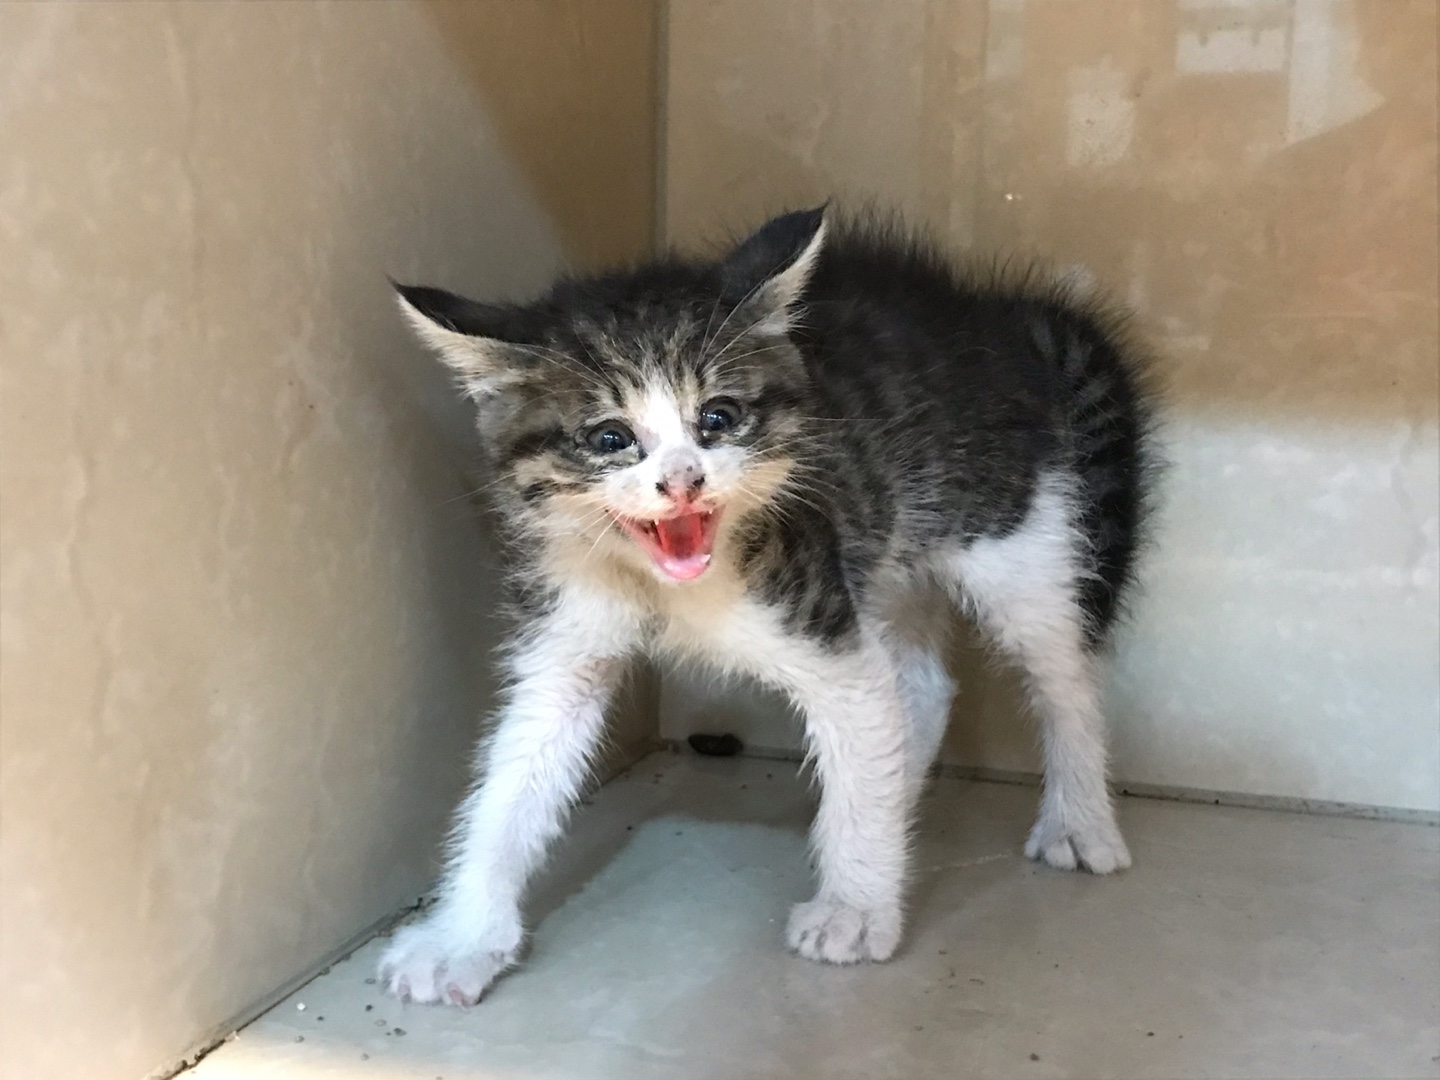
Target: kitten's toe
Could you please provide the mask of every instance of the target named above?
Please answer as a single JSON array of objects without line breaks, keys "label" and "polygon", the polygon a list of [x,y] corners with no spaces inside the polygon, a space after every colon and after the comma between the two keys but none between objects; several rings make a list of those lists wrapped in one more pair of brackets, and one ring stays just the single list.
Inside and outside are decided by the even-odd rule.
[{"label": "kitten's toe", "polygon": [[1131,856],[1117,826],[1112,822],[1093,823],[1084,827],[1053,821],[1043,815],[1034,827],[1025,847],[1026,856],[1057,869],[1068,870],[1085,869],[1097,875],[1104,875],[1128,868],[1131,864]]},{"label": "kitten's toe", "polygon": [[834,901],[817,899],[793,906],[788,922],[787,941],[789,948],[808,959],[837,964],[889,960],[900,942],[902,920],[898,911],[865,910]]},{"label": "kitten's toe", "polygon": [[421,922],[398,930],[379,963],[379,976],[388,991],[402,1000],[423,1004],[436,1003],[469,1006],[477,1004],[492,981],[517,962],[518,946],[491,948],[479,943],[459,941],[434,924]]}]

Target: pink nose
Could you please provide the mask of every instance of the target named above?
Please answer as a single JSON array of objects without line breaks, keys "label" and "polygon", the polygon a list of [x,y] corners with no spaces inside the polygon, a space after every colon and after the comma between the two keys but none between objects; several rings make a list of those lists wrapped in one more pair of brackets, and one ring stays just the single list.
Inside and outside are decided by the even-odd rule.
[{"label": "pink nose", "polygon": [[682,504],[691,502],[698,498],[705,481],[704,473],[699,465],[689,465],[666,476],[655,485],[658,492]]}]

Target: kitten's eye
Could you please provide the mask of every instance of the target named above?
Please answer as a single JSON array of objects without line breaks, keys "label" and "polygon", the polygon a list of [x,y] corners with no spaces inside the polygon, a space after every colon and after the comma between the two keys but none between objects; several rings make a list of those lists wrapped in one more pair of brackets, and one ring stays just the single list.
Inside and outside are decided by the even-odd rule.
[{"label": "kitten's eye", "polygon": [[619,452],[630,448],[635,442],[634,434],[624,425],[616,422],[606,422],[595,427],[586,434],[585,441],[596,452],[606,454]]},{"label": "kitten's eye", "polygon": [[719,433],[732,429],[740,422],[741,410],[738,403],[728,398],[719,398],[706,403],[700,411],[699,426],[702,432],[711,433]]}]

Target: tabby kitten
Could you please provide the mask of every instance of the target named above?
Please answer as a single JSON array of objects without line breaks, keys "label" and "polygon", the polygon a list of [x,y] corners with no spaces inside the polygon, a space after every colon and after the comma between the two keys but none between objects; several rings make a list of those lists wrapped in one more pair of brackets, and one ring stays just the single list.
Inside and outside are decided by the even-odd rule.
[{"label": "tabby kitten", "polygon": [[942,659],[952,609],[964,609],[1023,670],[1044,732],[1045,787],[1025,854],[1055,867],[1106,874],[1131,864],[1109,796],[1096,664],[1132,576],[1150,478],[1149,416],[1140,363],[1102,313],[1053,286],[966,277],[928,245],[892,225],[838,220],[824,208],[779,216],[716,262],[672,259],[592,278],[562,280],[532,305],[481,304],[432,288],[398,286],[404,314],[453,369],[477,407],[479,429],[496,475],[495,506],[511,556],[520,629],[505,655],[509,691],[479,756],[482,778],[460,805],[438,903],[423,921],[397,932],[379,967],[388,990],[408,1000],[473,1005],[497,976],[516,963],[523,939],[520,899],[586,776],[610,697],[628,663],[640,652],[696,659],[780,688],[799,706],[822,794],[812,838],[820,883],[815,898],[792,908],[785,940],[799,955],[836,964],[890,959],[901,940],[911,823],[926,773],[937,754],[955,687]]}]

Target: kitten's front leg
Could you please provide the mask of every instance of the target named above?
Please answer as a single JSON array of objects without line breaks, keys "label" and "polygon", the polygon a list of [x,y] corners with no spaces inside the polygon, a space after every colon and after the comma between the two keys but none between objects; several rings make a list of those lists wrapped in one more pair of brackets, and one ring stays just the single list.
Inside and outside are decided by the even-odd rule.
[{"label": "kitten's front leg", "polygon": [[903,896],[907,872],[909,799],[907,789],[904,709],[891,659],[879,643],[867,642],[856,651],[832,657],[797,676],[789,689],[805,714],[807,736],[821,785],[821,803],[811,834],[821,883],[814,899],[793,907],[786,932],[788,946],[809,959],[838,963],[889,960],[900,942],[903,923]]},{"label": "kitten's front leg", "polygon": [[457,810],[451,849],[434,910],[422,921],[399,930],[381,960],[380,975],[388,990],[405,1000],[472,1005],[495,978],[516,963],[524,933],[519,906],[526,883],[558,833],[582,783],[602,729],[604,709],[623,670],[632,630],[619,618],[595,626],[593,606],[561,605],[528,633],[511,660],[512,688],[491,737],[481,748],[481,777]]}]

